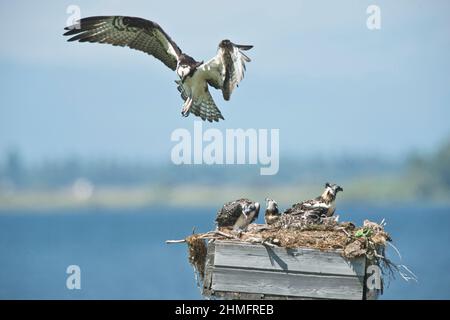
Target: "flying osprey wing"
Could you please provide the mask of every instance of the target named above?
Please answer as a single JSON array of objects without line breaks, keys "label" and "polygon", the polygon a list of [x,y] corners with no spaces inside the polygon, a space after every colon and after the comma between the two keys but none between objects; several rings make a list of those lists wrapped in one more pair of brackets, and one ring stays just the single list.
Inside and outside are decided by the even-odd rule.
[{"label": "flying osprey wing", "polygon": [[73,36],[67,41],[72,41],[102,43],[107,43],[116,46],[125,46],[148,53],[161,61],[172,70],[176,70],[178,58],[182,51],[157,23],[140,18],[121,16],[95,16],[81,19],[75,25],[65,28],[66,31],[65,36]]},{"label": "flying osprey wing", "polygon": [[225,100],[229,100],[233,90],[237,87],[240,82],[244,77],[244,73],[246,69],[245,62],[251,62],[250,58],[245,55],[242,51],[245,50],[249,50],[254,46],[244,45],[237,45],[228,40],[223,40],[219,45],[219,49],[217,55],[213,58],[199,67],[200,71],[205,73],[205,78],[210,85],[217,89],[221,89]]}]

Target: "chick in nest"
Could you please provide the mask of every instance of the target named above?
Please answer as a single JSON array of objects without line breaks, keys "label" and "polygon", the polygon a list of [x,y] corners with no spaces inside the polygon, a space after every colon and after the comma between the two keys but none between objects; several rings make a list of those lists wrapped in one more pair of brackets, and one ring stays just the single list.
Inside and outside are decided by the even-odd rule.
[{"label": "chick in nest", "polygon": [[275,223],[279,220],[281,214],[278,208],[278,205],[276,201],[272,199],[268,198],[265,199],[266,203],[265,218],[265,222],[267,225],[271,225]]}]

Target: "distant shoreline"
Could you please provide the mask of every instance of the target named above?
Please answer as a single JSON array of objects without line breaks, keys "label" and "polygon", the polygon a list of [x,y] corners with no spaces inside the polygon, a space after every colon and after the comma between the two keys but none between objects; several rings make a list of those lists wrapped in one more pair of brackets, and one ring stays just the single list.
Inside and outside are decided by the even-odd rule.
[{"label": "distant shoreline", "polygon": [[[103,187],[95,188],[90,194],[81,196],[69,188],[53,190],[33,190],[12,192],[8,194],[0,193],[0,212],[22,210],[55,210],[91,208],[121,209],[145,207],[204,208],[219,208],[224,202],[243,197],[247,197],[262,202],[267,196],[277,200],[281,208],[286,208],[296,202],[316,196],[320,191],[320,186],[265,186],[249,187],[215,186],[183,185],[175,187]],[[387,184],[381,188],[380,184],[362,183],[348,183],[344,185],[344,191],[337,203],[366,203],[378,205],[450,205],[450,200],[443,195],[421,199],[417,197],[412,190],[398,189],[395,184]]]}]

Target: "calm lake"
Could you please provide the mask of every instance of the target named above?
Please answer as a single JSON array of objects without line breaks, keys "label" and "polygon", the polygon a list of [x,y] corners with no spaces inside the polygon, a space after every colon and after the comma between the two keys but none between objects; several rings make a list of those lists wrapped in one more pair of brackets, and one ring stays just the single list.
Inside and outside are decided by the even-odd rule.
[{"label": "calm lake", "polygon": [[[185,245],[165,245],[165,239],[180,239],[191,233],[194,226],[201,232],[212,229],[216,210],[199,209],[147,208],[128,210],[90,209],[55,212],[32,212],[28,211],[0,212],[0,299],[202,299],[200,291],[196,286],[193,271],[187,260],[187,251]],[[339,208],[341,221],[351,220],[359,224],[366,218],[379,223],[385,217],[387,221],[386,229],[392,236],[403,257],[402,263],[408,266],[419,277],[419,282],[406,282],[399,277],[391,280],[381,299],[450,299],[450,207],[425,207],[411,206],[377,207],[362,205],[344,206]],[[70,265],[78,265],[81,269],[81,290],[67,290],[66,285],[66,268]],[[401,262],[390,247],[390,256],[394,261]]]}]

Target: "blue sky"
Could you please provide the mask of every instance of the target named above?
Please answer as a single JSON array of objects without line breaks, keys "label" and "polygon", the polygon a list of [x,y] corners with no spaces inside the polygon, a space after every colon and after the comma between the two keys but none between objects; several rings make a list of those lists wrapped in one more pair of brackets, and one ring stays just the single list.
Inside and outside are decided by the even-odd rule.
[{"label": "blue sky", "polygon": [[[172,145],[170,134],[176,128],[193,129],[194,117],[182,118],[180,112],[182,103],[174,84],[175,74],[155,59],[137,51],[96,44],[67,43],[62,35],[68,15],[65,11],[70,4],[80,5],[82,16],[119,14],[138,16],[156,21],[167,31],[183,50],[201,61],[214,56],[219,40],[229,38],[235,42],[256,46],[249,53],[253,61],[248,65],[246,77],[229,102],[223,101],[218,91],[213,95],[226,120],[218,124],[205,124],[203,128],[280,128],[280,153],[301,157],[310,155],[375,154],[391,157],[401,157],[413,150],[429,152],[450,135],[450,21],[448,17],[450,1],[311,1],[259,1],[254,3],[238,1],[217,2],[192,0],[185,11],[178,8],[183,1],[0,1],[0,89],[0,154],[12,147],[18,148],[30,162],[76,155],[83,157],[111,157],[125,159],[168,160]],[[372,3],[381,7],[381,30],[371,31],[366,28],[366,9]]]}]

